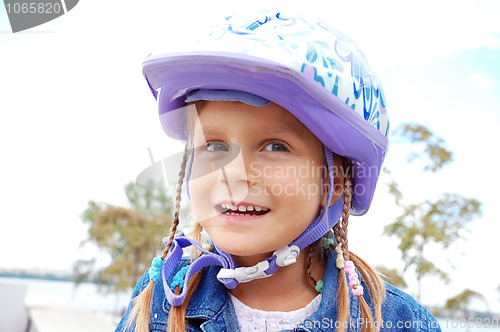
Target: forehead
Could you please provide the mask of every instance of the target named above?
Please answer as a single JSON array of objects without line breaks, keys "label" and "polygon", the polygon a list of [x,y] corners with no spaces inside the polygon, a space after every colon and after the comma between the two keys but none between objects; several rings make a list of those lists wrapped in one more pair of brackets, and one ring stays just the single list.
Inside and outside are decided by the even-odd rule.
[{"label": "forehead", "polygon": [[198,121],[195,121],[195,131],[202,128],[204,131],[213,127],[219,128],[232,124],[236,125],[238,124],[242,125],[246,128],[261,131],[272,131],[278,133],[289,133],[298,135],[315,136],[309,131],[307,127],[298,120],[289,112],[285,109],[277,104],[271,103],[263,107],[252,106],[241,102],[225,101],[205,101],[199,104],[197,114]]}]

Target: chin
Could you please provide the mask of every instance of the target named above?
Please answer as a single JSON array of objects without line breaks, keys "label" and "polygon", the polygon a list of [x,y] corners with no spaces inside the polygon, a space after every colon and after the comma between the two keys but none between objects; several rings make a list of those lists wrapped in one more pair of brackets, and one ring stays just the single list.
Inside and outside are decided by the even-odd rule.
[{"label": "chin", "polygon": [[276,248],[269,246],[257,246],[255,242],[251,243],[244,243],[243,241],[239,241],[235,239],[235,240],[228,244],[227,241],[223,241],[223,243],[219,243],[215,242],[218,248],[229,254],[233,256],[245,257],[258,256],[264,255],[264,259],[272,255],[272,254]]},{"label": "chin", "polygon": [[229,254],[236,256],[251,256],[259,254],[260,253],[256,250],[255,245],[253,248],[242,245],[235,246],[234,244],[232,245],[223,245],[225,244],[219,245],[217,243],[217,247]]}]

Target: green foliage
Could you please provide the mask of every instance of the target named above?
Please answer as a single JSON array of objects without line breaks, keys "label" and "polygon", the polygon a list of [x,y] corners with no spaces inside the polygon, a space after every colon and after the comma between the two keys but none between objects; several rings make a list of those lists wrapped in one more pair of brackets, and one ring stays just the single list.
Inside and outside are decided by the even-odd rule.
[{"label": "green foliage", "polygon": [[463,313],[465,318],[469,309],[470,303],[475,299],[482,300],[487,304],[485,299],[483,295],[477,292],[473,291],[469,289],[466,289],[454,297],[447,300],[444,308],[454,311],[459,311]]},{"label": "green foliage", "polygon": [[[125,290],[134,285],[143,271],[149,267],[151,261],[157,254],[162,237],[166,234],[171,224],[171,218],[173,206],[171,197],[164,191],[150,188],[146,189],[138,186],[130,182],[125,188],[125,192],[131,206],[130,208],[120,207],[89,200],[87,209],[82,213],[82,220],[89,225],[88,238],[85,242],[95,243],[100,249],[111,257],[111,263],[99,271],[99,278],[114,291]],[[78,269],[78,261],[74,269]]]},{"label": "green foliage", "polygon": [[93,270],[95,266],[96,262],[96,258],[91,258],[93,259],[83,260],[83,259],[76,261],[73,265],[73,269],[74,281],[77,286],[81,283],[90,281],[94,279]]},{"label": "green foliage", "polygon": [[398,270],[394,269],[390,269],[384,266],[378,265],[380,266],[376,266],[376,270],[382,275],[383,279],[387,281],[389,283],[399,288],[403,289],[408,287],[403,277]]},{"label": "green foliage", "polygon": [[388,180],[389,178],[387,185],[388,189],[388,193],[394,197],[397,206],[400,206],[402,203],[403,196],[401,191],[397,182],[392,178],[390,170],[384,166],[383,171],[383,172],[388,175]]},{"label": "green foliage", "polygon": [[[446,249],[458,239],[462,239],[467,224],[481,215],[481,204],[478,200],[453,193],[443,193],[436,201],[428,200],[414,204],[404,204],[403,199],[403,194],[395,180],[391,176],[391,172],[387,169],[383,169],[390,179],[387,184],[389,193],[393,196],[397,205],[403,210],[397,219],[384,227],[384,235],[393,236],[399,239],[398,248],[401,252],[406,272],[411,266],[414,270],[419,284],[418,298],[420,298],[420,281],[424,276],[435,275],[445,282],[449,281],[449,274],[426,258],[424,250],[430,246]],[[416,124],[409,123],[399,126],[394,132],[397,141],[423,147],[420,153],[411,152],[409,160],[411,163],[416,157],[424,159],[425,164],[424,171],[436,172],[453,161],[453,153],[446,148],[443,140],[437,136],[424,126]]]},{"label": "green foliage", "polygon": [[437,275],[446,282],[448,281],[448,274],[424,258],[424,248],[431,243],[438,245],[445,249],[457,240],[463,238],[463,231],[469,222],[481,215],[481,203],[475,199],[466,198],[456,194],[445,193],[436,201],[427,200],[418,204],[402,205],[403,213],[393,222],[385,226],[384,235],[395,236],[399,239],[398,249],[401,251],[406,270],[413,265],[418,280],[426,275]]},{"label": "green foliage", "polygon": [[453,161],[453,153],[445,147],[445,143],[443,139],[437,136],[428,129],[425,126],[413,123],[407,123],[399,126],[394,131],[393,136],[398,137],[418,147],[423,145],[423,149],[419,152],[411,152],[408,156],[408,161],[411,162],[419,158],[427,158],[427,164],[423,170],[435,172],[441,169],[445,166]]},{"label": "green foliage", "polygon": [[[403,212],[394,222],[387,225],[384,229],[385,234],[398,237],[400,241],[398,248],[401,250],[404,260],[413,263],[417,262],[408,260],[412,259],[411,250],[422,251],[424,246],[431,242],[441,245],[445,249],[458,239],[463,238],[462,231],[466,224],[481,214],[481,203],[475,199],[471,199],[460,196],[462,195],[445,193],[438,200],[434,201],[427,200],[421,203],[402,206]],[[430,267],[421,266],[422,271],[432,271]]]}]

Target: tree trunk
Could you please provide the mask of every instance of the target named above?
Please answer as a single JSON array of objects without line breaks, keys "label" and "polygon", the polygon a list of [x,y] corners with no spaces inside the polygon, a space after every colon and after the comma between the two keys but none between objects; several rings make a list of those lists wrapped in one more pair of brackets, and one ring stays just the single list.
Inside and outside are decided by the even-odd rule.
[{"label": "tree trunk", "polygon": [[417,301],[419,303],[421,303],[421,277],[418,277],[417,282],[418,282],[418,286]]}]

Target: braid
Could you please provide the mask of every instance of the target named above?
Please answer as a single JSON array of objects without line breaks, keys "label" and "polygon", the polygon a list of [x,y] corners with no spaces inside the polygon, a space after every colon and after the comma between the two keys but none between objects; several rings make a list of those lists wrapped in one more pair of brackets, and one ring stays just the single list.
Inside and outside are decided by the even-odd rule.
[{"label": "braid", "polygon": [[[134,332],[144,332],[149,331],[149,322],[151,305],[154,289],[155,282],[151,279],[145,289],[137,296],[133,300],[132,307],[126,325],[127,330],[135,325]],[[176,197],[174,218],[169,239],[165,249],[161,255],[161,259],[164,260],[170,250],[179,222],[180,205],[182,190],[182,185],[185,174],[186,165],[189,158],[189,153],[190,142],[188,141],[185,148],[177,185],[176,193]]]},{"label": "braid", "polygon": [[[185,317],[190,299],[201,279],[202,274],[202,270],[198,270],[190,279],[186,286],[187,288],[185,297],[181,305],[176,307],[171,306],[168,314],[167,331],[172,332],[182,332],[186,331],[186,321]],[[178,180],[176,191],[176,196],[174,218],[169,238],[163,255],[167,255],[172,243],[179,223],[180,205],[182,189],[182,184],[185,176],[188,163],[190,158],[189,149],[191,146],[191,142],[192,134],[189,130],[193,128],[194,124],[193,125],[194,118],[191,112],[188,112],[188,137],[186,144]],[[193,234],[193,238],[198,241],[200,240],[200,233],[202,229],[200,224],[196,222]],[[198,101],[193,103],[197,111],[201,111],[207,101]],[[179,287],[175,287],[174,294],[178,295],[180,291]],[[195,250],[192,255],[192,259],[197,255],[195,249],[191,250]]]},{"label": "braid", "polygon": [[311,247],[310,245],[308,248],[307,258],[306,256],[305,267],[307,268],[305,269],[306,279],[307,279],[309,284],[314,288],[316,284],[316,281],[311,272],[311,268],[313,257]]},{"label": "braid", "polygon": [[[381,304],[385,295],[385,288],[378,274],[364,261],[354,254],[349,252],[347,233],[352,197],[352,175],[350,162],[345,160],[343,165],[344,167],[344,204],[342,214],[342,219],[333,227],[334,235],[337,241],[341,245],[344,260],[349,260],[351,255],[354,263],[368,286],[373,302],[375,316],[372,312],[365,299],[362,295],[358,296],[358,301],[363,322],[362,328],[362,332],[380,331],[380,324],[375,324],[382,321],[381,308]],[[344,322],[347,322],[349,311],[349,286],[344,269],[342,268],[339,275],[338,293],[339,298],[338,313],[339,321],[342,322],[341,326],[337,331],[344,332]]]},{"label": "braid", "polygon": [[352,197],[352,180],[351,165],[349,161],[345,160],[343,164],[344,168],[344,201],[342,215],[342,220],[337,223],[333,228],[335,237],[338,243],[342,245],[344,260],[349,260],[348,239],[347,235],[348,231],[348,224],[349,220]]},{"label": "braid", "polygon": [[[342,215],[342,219],[334,226],[333,230],[334,236],[339,244],[341,244],[342,251],[344,260],[349,260],[348,240],[347,235],[347,230],[350,212],[352,197],[352,176],[350,166],[350,162],[344,159],[343,165],[344,175],[344,201]],[[342,332],[344,331],[350,311],[349,306],[349,287],[347,278],[343,268],[339,272],[338,293],[339,302],[338,307],[338,321],[341,322],[340,326],[337,331]]]},{"label": "braid", "polygon": [[186,166],[189,159],[189,149],[191,145],[190,142],[190,138],[186,143],[180,170],[179,174],[179,178],[177,183],[176,192],[175,207],[174,218],[171,229],[169,239],[163,252],[162,257],[161,255],[162,261],[166,257],[171,247],[174,237],[176,233],[179,222],[180,209],[180,205],[182,193],[182,186],[186,171]]},{"label": "braid", "polygon": [[324,261],[326,254],[326,252],[323,247],[321,243],[321,239],[319,239],[313,243],[308,247],[308,251],[307,256],[305,262],[305,276],[311,286],[316,289],[317,280],[312,276],[311,267],[313,259],[316,259],[320,261]]},{"label": "braid", "polygon": [[[162,255],[162,260],[167,254],[170,249],[178,227],[180,211],[180,205],[182,190],[182,186],[186,171],[186,167],[189,159],[189,149],[191,145],[189,137],[185,147],[185,148],[177,185],[176,190],[176,194],[174,218],[168,242]],[[189,295],[188,293],[180,307],[171,306],[168,319],[168,331],[185,331],[185,315],[190,297],[192,293],[189,286],[193,287],[193,282],[188,285]],[[195,278],[194,289],[199,281],[200,273],[197,273]],[[178,285],[174,290],[174,294],[179,295],[180,293],[180,289]]]}]

